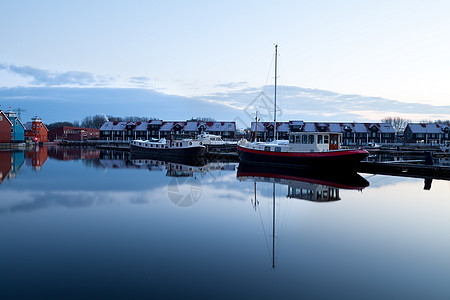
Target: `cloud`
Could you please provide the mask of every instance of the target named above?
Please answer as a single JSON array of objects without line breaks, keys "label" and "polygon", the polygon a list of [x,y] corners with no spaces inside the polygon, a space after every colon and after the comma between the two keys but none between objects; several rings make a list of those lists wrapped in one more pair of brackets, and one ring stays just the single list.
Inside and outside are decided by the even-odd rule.
[{"label": "cloud", "polygon": [[[239,128],[248,127],[254,119],[255,110],[262,121],[273,121],[273,87],[247,88],[199,96],[188,97],[171,95],[146,88],[44,87],[14,88],[0,88],[0,107],[10,106],[23,108],[28,111],[22,115],[25,121],[38,114],[46,123],[68,120],[82,120],[86,115],[103,114],[118,116],[143,116],[160,118],[164,120],[184,120],[194,117],[203,116],[225,121],[236,121]],[[400,116],[417,122],[423,120],[450,119],[450,106],[435,106],[427,104],[402,102],[395,100],[351,94],[341,94],[330,91],[289,86],[280,86],[277,100],[278,120],[282,121],[295,120],[341,122],[378,122],[387,116]],[[147,81],[147,77],[136,77],[135,80]]]},{"label": "cloud", "polygon": [[91,73],[75,71],[60,72],[44,70],[28,66],[8,65],[0,64],[0,70],[6,70],[17,75],[28,78],[31,78],[30,84],[33,85],[50,87],[61,86],[102,86],[106,85],[112,81],[114,81],[113,77],[96,76]]},{"label": "cloud", "polygon": [[241,82],[236,82],[224,83],[215,85],[215,87],[220,88],[225,88],[232,89],[240,87],[247,85],[248,85],[248,82],[243,81]]},{"label": "cloud", "polygon": [[149,77],[141,76],[134,76],[129,78],[129,83],[130,83],[137,86],[144,87],[149,86],[149,83],[151,79]]}]

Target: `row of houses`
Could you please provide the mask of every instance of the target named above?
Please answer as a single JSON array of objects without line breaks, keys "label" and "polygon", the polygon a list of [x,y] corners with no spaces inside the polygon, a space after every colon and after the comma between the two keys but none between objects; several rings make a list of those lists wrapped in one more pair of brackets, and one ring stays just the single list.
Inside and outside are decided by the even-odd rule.
[{"label": "row of houses", "polygon": [[[12,143],[28,141],[38,142],[57,141],[63,140],[78,141],[97,139],[109,141],[129,141],[134,139],[167,138],[182,138],[193,137],[202,133],[207,133],[219,135],[226,140],[238,139],[240,135],[236,133],[236,123],[227,121],[220,122],[216,121],[174,121],[152,120],[145,122],[104,122],[100,129],[63,126],[49,131],[45,125],[39,117],[34,117],[31,122],[22,123],[14,112],[5,112],[0,110],[0,143]],[[450,142],[450,125],[442,123],[409,123],[402,133],[397,133],[390,123],[324,122],[307,122],[295,120],[284,122],[277,122],[277,139],[287,139],[290,132],[341,132],[343,145],[365,145],[369,143],[388,144],[399,143],[445,144]],[[252,122],[247,138],[254,139],[255,135],[259,141],[273,140],[274,130],[274,122]]]},{"label": "row of houses", "polygon": [[[288,139],[289,132],[338,132],[342,133],[342,141],[343,145],[365,145],[369,143],[386,144],[403,143],[414,144],[418,143],[427,144],[444,144],[450,142],[450,134],[449,125],[445,124],[427,123],[409,123],[406,127],[403,133],[397,133],[390,123],[361,123],[317,122],[290,121],[286,122],[277,122],[276,127],[277,139]],[[273,140],[274,130],[274,122],[252,122],[251,127],[251,137],[253,140],[256,134],[258,140],[263,141]]]},{"label": "row of houses", "polygon": [[74,127],[65,126],[49,130],[39,117],[34,117],[31,122],[23,124],[14,112],[5,112],[0,110],[0,143],[22,143],[27,141],[40,143],[50,141],[63,140],[80,141],[90,139],[99,139],[100,135],[99,129]]},{"label": "row of houses", "polygon": [[143,139],[147,140],[151,138],[171,138],[176,139],[181,138],[194,137],[199,134],[204,133],[214,134],[222,136],[223,139],[228,140],[236,138],[236,122],[221,122],[213,121],[209,122],[199,121],[174,121],[150,120],[147,122],[105,122],[100,129],[100,140],[123,141],[138,139]]}]

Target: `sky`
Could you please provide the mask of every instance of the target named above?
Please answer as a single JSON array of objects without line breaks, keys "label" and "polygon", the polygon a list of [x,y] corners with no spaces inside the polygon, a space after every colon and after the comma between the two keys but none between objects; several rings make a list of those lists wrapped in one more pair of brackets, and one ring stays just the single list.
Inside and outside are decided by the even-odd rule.
[{"label": "sky", "polygon": [[[385,99],[404,104],[403,109],[391,110],[383,103],[377,108],[351,107],[343,114],[335,116],[343,121],[364,120],[379,120],[389,114],[400,115],[415,121],[435,118],[450,119],[450,38],[449,1],[388,1],[384,0],[370,1],[162,1],[114,0],[20,1],[0,0],[0,109],[19,108],[27,109],[26,119],[38,114],[52,122],[66,120],[81,120],[84,116],[93,114],[142,115],[171,119],[193,117],[187,113],[202,116],[245,118],[243,111],[253,100],[235,105],[235,99],[245,98],[249,91],[262,90],[273,83],[273,44],[279,44],[278,85],[287,87],[285,96],[294,102],[293,119],[325,121],[331,113],[326,107],[315,107],[314,111],[324,111],[324,115],[310,114],[309,110],[299,114],[302,105],[295,88],[318,92],[313,98],[322,100],[325,92],[362,100]],[[131,92],[119,102],[111,101],[107,108],[81,111],[73,94],[83,94],[93,106],[98,106],[97,97],[102,88],[108,96],[112,91]],[[178,99],[179,103],[189,102],[191,111],[185,113],[174,104],[172,117],[159,112],[168,96]],[[139,89],[149,91],[153,98],[143,103],[133,97]],[[221,108],[236,110],[229,115],[221,113]],[[217,107],[204,107],[205,102],[217,103]],[[57,93],[58,100],[43,97]],[[437,113],[432,114],[422,109],[423,105]],[[64,94],[61,88],[71,88]],[[88,96],[88,91],[94,91],[94,95]],[[62,105],[52,105],[60,100]],[[125,109],[122,102],[130,104]],[[63,109],[75,112],[69,114]]]}]

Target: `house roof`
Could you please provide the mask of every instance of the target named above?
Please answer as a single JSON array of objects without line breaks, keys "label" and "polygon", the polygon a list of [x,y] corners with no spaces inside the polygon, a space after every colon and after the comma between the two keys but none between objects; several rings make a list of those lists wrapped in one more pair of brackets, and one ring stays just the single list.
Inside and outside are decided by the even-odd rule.
[{"label": "house roof", "polygon": [[444,128],[449,127],[449,126],[445,124],[427,123],[410,123],[406,126],[411,130],[412,133],[442,133]]},{"label": "house roof", "polygon": [[0,114],[4,116],[4,120],[5,119],[9,122],[12,127],[13,125],[11,121],[5,113],[1,110],[0,109]]}]

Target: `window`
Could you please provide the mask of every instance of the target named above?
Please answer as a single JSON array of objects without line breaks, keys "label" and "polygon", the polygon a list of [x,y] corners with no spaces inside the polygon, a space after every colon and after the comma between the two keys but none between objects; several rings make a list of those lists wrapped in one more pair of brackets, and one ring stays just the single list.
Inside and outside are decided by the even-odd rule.
[{"label": "window", "polygon": [[324,143],[323,142],[323,136],[322,135],[318,135],[318,139],[317,143],[320,144]]},{"label": "window", "polygon": [[264,151],[270,151],[270,147],[266,146],[264,149]]},{"label": "window", "polygon": [[275,147],[275,152],[281,152],[281,147]]},{"label": "window", "polygon": [[314,144],[314,135],[308,135],[308,144]]},{"label": "window", "polygon": [[301,143],[301,136],[297,135],[296,137],[295,135],[295,143]]},{"label": "window", "polygon": [[307,144],[307,135],[302,135],[302,144]]},{"label": "window", "polygon": [[329,136],[328,135],[324,135],[324,144],[328,144],[329,142]]}]

